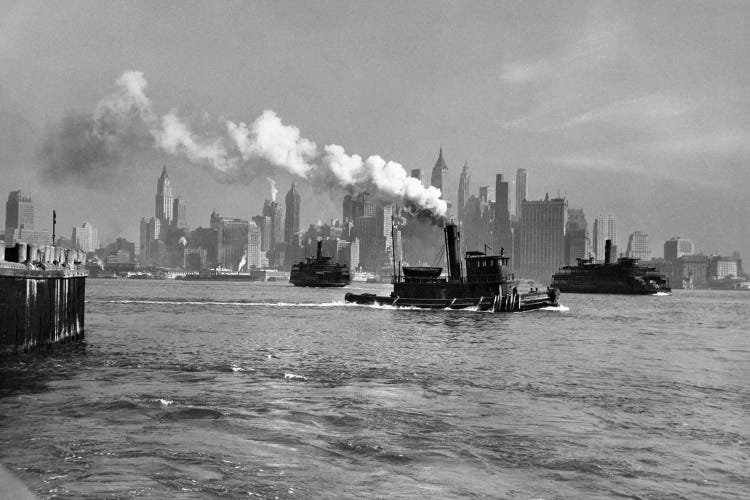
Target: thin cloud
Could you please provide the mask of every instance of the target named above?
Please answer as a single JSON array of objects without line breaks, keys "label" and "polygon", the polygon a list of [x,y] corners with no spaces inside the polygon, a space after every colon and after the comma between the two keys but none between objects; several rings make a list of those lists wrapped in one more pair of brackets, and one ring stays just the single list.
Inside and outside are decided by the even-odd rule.
[{"label": "thin cloud", "polygon": [[742,129],[723,129],[704,134],[695,133],[652,143],[652,149],[661,153],[684,156],[701,155],[730,156],[739,154],[744,155],[750,155],[750,131]]},{"label": "thin cloud", "polygon": [[614,27],[610,27],[592,32],[573,42],[560,55],[550,58],[543,58],[533,61],[527,61],[511,62],[504,65],[500,72],[500,79],[509,84],[518,84],[541,83],[559,78],[561,74],[589,69],[612,58],[618,50],[620,44],[619,40],[622,29]]}]

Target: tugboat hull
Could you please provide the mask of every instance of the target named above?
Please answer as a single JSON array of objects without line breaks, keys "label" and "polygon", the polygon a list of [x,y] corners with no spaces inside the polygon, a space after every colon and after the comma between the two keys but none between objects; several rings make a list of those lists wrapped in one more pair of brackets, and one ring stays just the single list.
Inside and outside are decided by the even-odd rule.
[{"label": "tugboat hull", "polygon": [[361,294],[347,293],[344,301],[363,305],[385,305],[404,308],[439,309],[463,309],[472,308],[480,311],[503,312],[520,312],[550,307],[559,307],[559,291],[555,289],[549,289],[544,291],[502,296],[498,295],[492,296],[437,299],[400,297],[396,296],[381,296],[367,293]]}]

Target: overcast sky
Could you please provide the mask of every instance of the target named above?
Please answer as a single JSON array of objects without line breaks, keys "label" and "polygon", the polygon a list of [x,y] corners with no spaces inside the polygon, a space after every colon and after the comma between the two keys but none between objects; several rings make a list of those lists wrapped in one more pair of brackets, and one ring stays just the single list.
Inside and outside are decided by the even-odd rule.
[{"label": "overcast sky", "polygon": [[[71,113],[91,113],[99,100],[113,92],[119,75],[128,70],[142,71],[154,110],[162,115],[175,108],[185,115],[250,123],[265,110],[271,110],[318,145],[338,144],[365,157],[375,154],[429,174],[441,146],[455,183],[465,161],[472,172],[472,193],[482,185],[493,185],[496,172],[513,179],[517,168],[527,168],[530,199],[542,199],[546,192],[567,197],[570,208],[583,208],[590,225],[597,214],[613,214],[617,221],[619,245],[624,249],[629,232],[647,231],[654,255],[661,255],[664,241],[675,234],[693,239],[699,252],[750,255],[750,1],[441,2],[281,1],[258,2],[0,1],[0,197],[15,189],[29,190],[37,204],[37,227],[49,227],[44,214],[58,210],[58,234],[69,235],[72,227],[89,220],[106,240],[122,235],[137,242],[139,218],[153,216],[156,181],[165,163],[176,193],[186,198],[190,226],[207,225],[212,208],[227,216],[249,218],[259,212],[271,189],[264,176],[249,184],[217,182],[202,168],[154,150],[131,151],[97,188],[72,178],[41,182],[39,150],[45,134]],[[302,194],[303,224],[340,216],[340,201],[296,182]],[[274,176],[282,197],[294,178],[281,172]]]}]

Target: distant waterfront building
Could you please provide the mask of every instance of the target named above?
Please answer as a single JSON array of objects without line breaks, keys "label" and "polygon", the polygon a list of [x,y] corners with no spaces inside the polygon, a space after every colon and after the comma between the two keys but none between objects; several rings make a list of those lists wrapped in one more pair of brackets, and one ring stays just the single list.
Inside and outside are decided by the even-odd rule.
[{"label": "distant waterfront building", "polygon": [[564,264],[564,235],[566,220],[567,201],[562,198],[551,199],[545,194],[545,199],[540,201],[524,201],[522,205],[522,216],[519,226],[519,239],[516,272],[516,276],[524,278],[530,278],[543,283],[549,283],[552,275]]},{"label": "distant waterfront building", "polygon": [[527,188],[527,169],[519,168],[516,172],[515,199],[515,214],[516,220],[520,220],[522,213],[522,202],[528,197]]},{"label": "distant waterfront building", "polygon": [[292,183],[289,191],[286,196],[286,214],[284,230],[284,241],[289,244],[293,241],[293,235],[300,232],[300,196],[293,183]]},{"label": "distant waterfront building", "polygon": [[582,209],[568,209],[568,215],[565,232],[565,244],[564,261],[566,265],[572,266],[577,265],[577,259],[587,259],[591,251],[591,245],[588,231],[587,222]]},{"label": "distant waterfront building", "polygon": [[509,187],[508,182],[504,181],[502,174],[496,174],[496,184],[495,188],[496,198],[494,209],[493,240],[493,249],[495,254],[499,254],[502,249],[504,251],[504,255],[510,257],[510,263],[511,267],[515,267],[513,252],[514,247],[513,232],[511,226],[509,208]]},{"label": "distant waterfront building", "polygon": [[82,227],[73,227],[71,239],[76,249],[86,252],[93,252],[97,250],[99,246],[98,235],[98,231],[88,222],[84,222]]},{"label": "distant waterfront building", "polygon": [[130,264],[131,262],[131,255],[129,251],[123,250],[118,250],[105,256],[105,265],[107,269],[111,269],[113,266],[117,267]]},{"label": "distant waterfront building", "polygon": [[459,182],[457,204],[457,215],[460,222],[464,221],[465,215],[465,208],[470,196],[470,187],[471,175],[468,170],[468,164],[466,161],[465,164],[460,175]]},{"label": "distant waterfront building", "polygon": [[702,287],[707,284],[709,272],[709,261],[708,257],[701,255],[684,255],[675,260],[675,271],[672,280],[674,287],[679,288],[682,284],[683,280],[688,287],[692,286],[698,288]]},{"label": "distant waterfront building", "polygon": [[616,247],[617,243],[616,230],[616,225],[614,216],[610,215],[600,215],[594,220],[593,231],[593,246],[596,253],[596,259],[603,262],[605,258],[605,243],[607,239],[611,240],[613,250],[611,256],[614,258],[617,254]]},{"label": "distant waterfront building", "polygon": [[449,202],[449,193],[451,192],[451,188],[449,180],[449,173],[447,165],[443,157],[442,147],[440,149],[439,156],[432,170],[431,180],[430,185],[440,189],[441,193],[441,198]]},{"label": "distant waterfront building", "polygon": [[155,198],[155,217],[161,220],[166,225],[170,225],[173,218],[173,199],[171,183],[166,170],[166,166],[164,166],[162,173],[157,182],[157,192]]},{"label": "distant waterfront building", "polygon": [[648,234],[638,231],[636,231],[629,236],[627,247],[626,256],[631,258],[635,258],[646,261],[651,260],[651,250],[650,250]]},{"label": "distant waterfront building", "polygon": [[20,241],[28,244],[45,245],[51,243],[51,237],[49,232],[45,230],[36,230],[34,227],[34,204],[29,194],[25,193],[20,190],[10,192],[6,205],[6,213],[5,240],[6,246],[10,246]]},{"label": "distant waterfront building", "polygon": [[714,255],[709,260],[708,272],[710,280],[718,280],[728,278],[736,278],[738,275],[738,263],[736,259],[728,257],[723,257],[718,255]]},{"label": "distant waterfront building", "polygon": [[668,261],[673,261],[683,256],[695,254],[695,249],[692,240],[676,236],[665,242],[664,247],[664,259]]},{"label": "distant waterfront building", "polygon": [[243,258],[247,259],[249,236],[249,221],[242,219],[221,217],[218,213],[214,212],[211,215],[211,229],[216,230],[218,239],[217,250],[217,264],[233,271],[237,271]]}]

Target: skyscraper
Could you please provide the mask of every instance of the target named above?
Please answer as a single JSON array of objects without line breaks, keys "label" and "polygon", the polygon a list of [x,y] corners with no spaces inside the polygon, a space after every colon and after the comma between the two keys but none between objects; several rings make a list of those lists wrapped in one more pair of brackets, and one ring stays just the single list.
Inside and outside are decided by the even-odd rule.
[{"label": "skyscraper", "polygon": [[613,249],[611,254],[613,258],[617,255],[616,250],[616,226],[614,217],[611,215],[600,215],[594,220],[593,231],[593,244],[596,254],[596,259],[602,262],[605,258],[605,243],[607,239],[611,240]]},{"label": "skyscraper", "polygon": [[439,156],[434,167],[433,168],[431,178],[431,185],[441,190],[441,198],[445,200],[449,200],[449,194],[451,191],[448,176],[449,175],[448,168],[444,160],[443,155],[442,148],[440,148]]},{"label": "skyscraper", "polygon": [[155,217],[149,218],[142,218],[140,224],[140,233],[139,254],[141,258],[141,263],[144,264],[150,262],[153,256],[152,253],[152,241],[157,240],[161,233],[161,220]]},{"label": "skyscraper", "polygon": [[550,199],[547,194],[543,201],[523,201],[522,216],[520,223],[520,230],[517,259],[519,263],[516,269],[521,268],[515,275],[536,280],[548,284],[552,276],[564,263],[564,233],[566,222],[566,213],[567,203],[565,199],[560,198]]},{"label": "skyscraper", "polygon": [[269,250],[271,244],[272,224],[272,220],[270,216],[266,215],[259,215],[252,217],[253,223],[255,223],[260,233],[260,251],[265,252]]},{"label": "skyscraper", "polygon": [[470,196],[470,185],[471,175],[468,170],[468,164],[466,161],[465,164],[460,175],[458,191],[457,206],[458,221],[463,221],[465,217],[465,208]]},{"label": "skyscraper", "polygon": [[522,203],[527,197],[527,169],[519,168],[516,172],[515,201],[515,214],[516,220],[520,220],[522,213]]},{"label": "skyscraper", "polygon": [[34,225],[34,205],[30,195],[20,190],[10,192],[6,205],[6,221],[5,226],[6,230],[11,229],[17,229],[22,228],[33,229]]},{"label": "skyscraper", "polygon": [[285,218],[284,207],[274,200],[265,200],[262,215],[265,216],[270,217],[271,222],[270,237],[267,248],[264,250],[272,251],[277,243],[281,243],[285,241],[284,237],[285,223]]},{"label": "skyscraper", "polygon": [[650,250],[648,234],[636,230],[634,233],[630,234],[627,245],[626,256],[631,258],[635,258],[643,260],[651,260],[651,250]]},{"label": "skyscraper", "polygon": [[164,166],[162,173],[157,182],[157,193],[155,197],[155,217],[161,220],[163,224],[170,225],[173,218],[173,198],[171,184],[166,171],[166,166]]},{"label": "skyscraper", "polygon": [[583,259],[588,257],[591,250],[587,222],[582,209],[568,209],[568,219],[566,223],[565,236],[565,250],[564,261],[566,265],[576,265],[579,258]]},{"label": "skyscraper", "polygon": [[179,229],[188,229],[186,214],[186,206],[184,200],[180,197],[175,197],[173,204],[173,210],[172,214],[173,218],[172,222],[175,227]]},{"label": "skyscraper", "polygon": [[512,254],[514,246],[513,235],[510,222],[509,203],[509,190],[508,183],[503,180],[502,174],[496,174],[496,199],[494,207],[493,242],[493,249],[495,254],[499,254],[502,249],[505,255],[511,257],[510,264],[512,267],[514,263]]},{"label": "skyscraper", "polygon": [[676,236],[665,242],[664,247],[664,259],[668,261],[673,261],[685,255],[694,255],[695,251],[692,240]]},{"label": "skyscraper", "polygon": [[84,222],[82,226],[73,228],[71,239],[76,249],[86,252],[93,252],[97,250],[99,246],[98,237],[98,231],[88,222]]},{"label": "skyscraper", "polygon": [[290,243],[294,234],[300,232],[300,196],[295,187],[293,182],[286,196],[286,215],[284,235],[284,240],[286,243]]},{"label": "skyscraper", "polygon": [[217,213],[211,213],[211,229],[216,230],[218,239],[217,256],[217,264],[233,271],[238,271],[243,257],[247,262],[250,223],[246,220],[235,218],[230,218],[222,217]]},{"label": "skyscraper", "polygon": [[261,251],[262,253],[261,245],[262,241],[261,230],[255,222],[249,222],[248,231],[248,247],[246,260],[247,264],[247,269],[262,267],[261,262]]},{"label": "skyscraper", "polygon": [[36,230],[34,227],[34,204],[29,194],[18,190],[10,192],[6,205],[6,213],[5,242],[7,246],[12,245],[19,241],[29,244],[45,245],[50,243],[50,235],[48,231],[44,230]]}]

